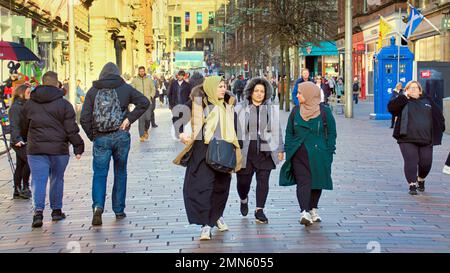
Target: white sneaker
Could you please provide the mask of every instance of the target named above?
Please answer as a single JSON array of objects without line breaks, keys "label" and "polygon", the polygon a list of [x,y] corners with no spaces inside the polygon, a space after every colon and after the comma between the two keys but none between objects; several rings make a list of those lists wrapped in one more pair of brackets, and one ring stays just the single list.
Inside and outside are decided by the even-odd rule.
[{"label": "white sneaker", "polygon": [[321,217],[318,215],[317,210],[318,209],[313,208],[310,212],[311,217],[313,222],[321,222]]},{"label": "white sneaker", "polygon": [[299,219],[300,224],[307,226],[311,225],[312,223],[313,225],[312,217],[311,219],[311,214],[309,212],[305,211],[304,210],[301,214],[301,216],[300,221]]},{"label": "white sneaker", "polygon": [[446,174],[450,175],[450,166],[444,165],[443,172],[445,174]]},{"label": "white sneaker", "polygon": [[224,218],[222,217],[220,217],[217,221],[216,223],[219,230],[220,231],[222,232],[227,231],[229,230],[228,225],[224,222]]},{"label": "white sneaker", "polygon": [[211,238],[211,227],[207,225],[202,227],[200,236],[200,240],[210,240]]}]

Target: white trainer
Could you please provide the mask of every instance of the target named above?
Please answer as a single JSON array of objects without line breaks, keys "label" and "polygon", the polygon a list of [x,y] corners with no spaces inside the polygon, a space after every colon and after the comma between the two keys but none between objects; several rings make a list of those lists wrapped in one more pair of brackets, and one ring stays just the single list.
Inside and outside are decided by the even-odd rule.
[{"label": "white trainer", "polygon": [[443,169],[443,173],[446,174],[450,175],[450,166],[445,165]]},{"label": "white trainer", "polygon": [[306,211],[304,211],[301,213],[301,217],[299,221],[300,223],[301,224],[307,226],[311,225],[312,224],[313,224],[312,218],[310,213]]},{"label": "white trainer", "polygon": [[318,215],[317,210],[316,208],[313,208],[310,212],[311,217],[313,222],[320,222],[322,221],[320,216]]},{"label": "white trainer", "polygon": [[217,221],[216,223],[219,230],[219,231],[224,232],[224,231],[228,231],[229,229],[228,225],[224,222],[224,218],[222,217],[220,217]]},{"label": "white trainer", "polygon": [[202,227],[200,236],[200,240],[210,240],[211,238],[211,227],[207,225]]}]

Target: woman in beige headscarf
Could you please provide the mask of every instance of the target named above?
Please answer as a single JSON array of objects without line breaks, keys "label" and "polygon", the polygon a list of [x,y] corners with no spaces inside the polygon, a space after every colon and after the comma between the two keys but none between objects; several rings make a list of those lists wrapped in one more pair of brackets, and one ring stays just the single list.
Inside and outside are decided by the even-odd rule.
[{"label": "woman in beige headscarf", "polygon": [[191,121],[192,135],[180,134],[180,140],[187,146],[173,162],[187,167],[185,176],[183,192],[186,211],[189,223],[202,225],[200,240],[211,240],[211,228],[217,226],[220,231],[227,231],[228,227],[222,217],[228,197],[231,179],[231,174],[215,171],[206,164],[205,160],[209,143],[214,137],[233,144],[235,149],[237,162],[235,172],[241,168],[241,153],[236,132],[237,123],[234,108],[234,97],[226,92],[226,85],[221,77],[214,76],[206,78],[203,84],[195,87],[191,93],[191,100],[188,104],[192,111]]},{"label": "woman in beige headscarf", "polygon": [[321,104],[320,88],[312,82],[299,83],[297,97],[301,106],[297,106],[292,110],[287,124],[285,141],[286,161],[283,165],[280,172],[280,185],[284,186],[297,185],[297,197],[301,210],[301,214],[299,222],[304,225],[310,225],[315,222],[322,221],[317,212],[319,200],[323,189],[328,190],[332,190],[331,167],[336,146],[336,126],[334,118],[330,109],[326,106]]}]

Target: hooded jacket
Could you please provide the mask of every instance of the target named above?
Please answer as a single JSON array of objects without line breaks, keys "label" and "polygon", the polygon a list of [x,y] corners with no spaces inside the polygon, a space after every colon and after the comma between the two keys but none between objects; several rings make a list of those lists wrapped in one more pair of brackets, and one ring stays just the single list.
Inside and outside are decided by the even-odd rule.
[{"label": "hooded jacket", "polygon": [[68,101],[63,98],[64,92],[56,87],[43,85],[37,87],[31,94],[31,99],[25,103],[23,110],[23,115],[25,119],[24,128],[22,128],[26,133],[28,142],[27,149],[28,155],[69,155],[69,142],[74,146],[74,154],[81,155],[84,151],[84,143],[79,134],[79,128],[76,122],[76,116],[73,107]]},{"label": "hooded jacket", "polygon": [[[262,82],[265,87],[265,100],[260,107],[260,113],[258,122],[260,123],[259,130],[260,139],[258,141],[259,145],[258,150],[265,152],[270,152],[274,164],[279,164],[278,153],[284,152],[284,144],[281,126],[280,123],[278,108],[273,106],[271,102],[271,98],[274,92],[271,83],[263,78],[257,77],[248,81],[248,82],[244,89],[244,100],[235,108],[238,115],[239,124],[238,129],[238,137],[242,143],[242,168],[246,168],[249,148],[251,139],[249,128],[250,128],[251,113],[256,114],[256,111],[251,110],[255,108],[251,102],[251,95],[258,82]],[[267,113],[267,118],[262,117],[262,113]],[[267,119],[267,125],[262,124],[266,121]]]},{"label": "hooded jacket", "polygon": [[21,141],[26,143],[27,141],[26,133],[25,129],[26,125],[26,120],[23,114],[23,108],[26,101],[25,99],[18,98],[14,100],[14,101],[9,111],[9,116],[11,128],[11,137],[10,142],[12,147],[13,146]]},{"label": "hooded jacket", "polygon": [[[150,106],[150,101],[140,92],[124,81],[120,75],[120,71],[116,65],[110,62],[103,67],[98,80],[93,82],[93,85],[87,93],[81,114],[80,121],[83,129],[90,140],[92,141],[97,137],[108,134],[100,133],[94,128],[93,121],[93,114],[95,98],[100,89],[115,89],[121,106],[122,112],[126,112],[123,119],[128,118],[130,124],[134,123]],[[128,107],[130,103],[135,105],[135,109],[131,112],[129,112]]]}]

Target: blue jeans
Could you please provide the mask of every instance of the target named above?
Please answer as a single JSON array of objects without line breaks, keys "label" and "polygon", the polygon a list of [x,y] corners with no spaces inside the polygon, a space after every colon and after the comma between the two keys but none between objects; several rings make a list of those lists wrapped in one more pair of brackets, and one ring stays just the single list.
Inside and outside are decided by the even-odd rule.
[{"label": "blue jeans", "polygon": [[105,203],[107,182],[107,178],[109,170],[111,156],[113,157],[114,163],[114,183],[112,193],[112,205],[114,213],[123,213],[125,208],[126,191],[127,181],[127,161],[130,148],[130,134],[126,131],[119,130],[119,131],[103,136],[99,137],[94,140],[93,155],[93,172],[94,170],[92,190],[93,208],[95,209],[96,207],[104,209]]},{"label": "blue jeans", "polygon": [[33,193],[34,211],[44,211],[45,205],[47,182],[50,176],[50,188],[49,192],[50,198],[50,206],[52,210],[62,209],[62,204],[64,185],[64,174],[69,161],[69,155],[28,155],[28,161],[31,171],[32,178],[31,185]]}]

